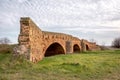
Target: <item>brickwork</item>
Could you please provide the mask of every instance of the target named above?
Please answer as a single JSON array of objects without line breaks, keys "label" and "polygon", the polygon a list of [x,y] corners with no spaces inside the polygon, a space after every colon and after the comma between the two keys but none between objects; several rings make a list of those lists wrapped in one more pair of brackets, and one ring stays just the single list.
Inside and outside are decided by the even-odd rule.
[{"label": "brickwork", "polygon": [[99,50],[100,48],[95,43],[91,43],[86,40],[81,40],[78,38],[74,37],[71,35],[60,33],[51,32],[43,31],[40,29],[39,28],[29,17],[24,17],[26,18],[21,18],[20,23],[20,32],[18,40],[19,44],[19,45],[23,45],[27,48],[29,55],[28,53],[29,59],[29,60],[33,62],[37,62],[41,60],[46,56],[50,56],[60,54],[65,54],[70,53],[83,51],[88,50]]}]

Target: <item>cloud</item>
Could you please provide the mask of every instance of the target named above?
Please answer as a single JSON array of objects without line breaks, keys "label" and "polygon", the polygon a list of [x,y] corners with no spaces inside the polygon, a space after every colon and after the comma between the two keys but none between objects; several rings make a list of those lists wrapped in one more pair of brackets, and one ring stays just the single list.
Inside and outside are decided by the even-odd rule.
[{"label": "cloud", "polygon": [[[99,43],[104,40],[109,40],[109,43],[107,44],[110,44],[110,41],[115,37],[113,36],[117,37],[119,36],[118,34],[120,30],[120,26],[119,28],[120,22],[120,0],[68,0],[70,1],[66,0],[1,0],[0,5],[0,37],[6,36],[11,38],[13,41],[17,42],[17,38],[19,33],[19,28],[20,24],[19,23],[20,17],[24,17],[28,16],[29,17],[43,30],[51,31],[56,32],[61,32],[68,33],[75,36],[77,35],[80,38],[86,38],[86,39],[94,37]],[[104,37],[104,35],[108,36],[109,37]],[[115,35],[111,35],[114,33],[115,33]],[[99,35],[100,37],[100,38],[98,37]],[[4,34],[7,33],[9,34]],[[92,33],[91,35],[89,34]],[[83,36],[80,35],[82,34]],[[14,35],[14,39],[13,37]],[[103,39],[102,37],[103,35]]]}]

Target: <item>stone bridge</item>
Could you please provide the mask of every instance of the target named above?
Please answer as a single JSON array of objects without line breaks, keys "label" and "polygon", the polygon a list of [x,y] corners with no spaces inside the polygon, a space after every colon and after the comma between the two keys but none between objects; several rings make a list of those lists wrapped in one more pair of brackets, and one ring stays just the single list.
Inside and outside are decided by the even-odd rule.
[{"label": "stone bridge", "polygon": [[52,32],[43,31],[28,17],[23,18],[25,17],[21,18],[20,23],[20,32],[18,40],[19,44],[20,45],[24,45],[27,49],[27,53],[28,53],[27,55],[29,60],[33,62],[36,62],[41,60],[45,57],[55,55],[62,54],[79,53],[82,51],[91,50],[98,50],[100,49],[99,46],[98,46],[94,43],[88,42],[87,40],[83,40],[82,38],[82,40],[76,37],[74,37],[71,35],[66,34],[62,33],[58,33]]}]

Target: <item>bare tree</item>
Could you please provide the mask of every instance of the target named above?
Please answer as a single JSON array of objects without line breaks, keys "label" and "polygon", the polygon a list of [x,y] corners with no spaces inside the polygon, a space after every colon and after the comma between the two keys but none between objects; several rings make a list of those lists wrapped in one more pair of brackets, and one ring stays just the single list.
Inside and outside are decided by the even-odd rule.
[{"label": "bare tree", "polygon": [[0,53],[11,53],[12,52],[12,48],[10,44],[9,46],[10,40],[9,39],[5,37],[6,38],[0,38]]},{"label": "bare tree", "polygon": [[119,38],[115,38],[112,43],[112,46],[116,48],[120,48],[120,36]]},{"label": "bare tree", "polygon": [[5,37],[6,38],[0,38],[0,44],[9,44],[10,42],[10,40],[9,39]]}]

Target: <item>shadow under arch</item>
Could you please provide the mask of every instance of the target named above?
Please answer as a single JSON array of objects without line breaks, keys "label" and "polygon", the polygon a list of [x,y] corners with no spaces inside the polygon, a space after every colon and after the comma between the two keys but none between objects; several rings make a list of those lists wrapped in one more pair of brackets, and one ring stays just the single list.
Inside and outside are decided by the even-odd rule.
[{"label": "shadow under arch", "polygon": [[80,52],[80,48],[76,43],[73,47],[73,52]]},{"label": "shadow under arch", "polygon": [[89,50],[89,48],[87,44],[86,45],[86,50]]},{"label": "shadow under arch", "polygon": [[65,52],[62,46],[58,43],[52,43],[47,49],[45,52],[45,57],[53,56],[54,55],[65,54]]}]

